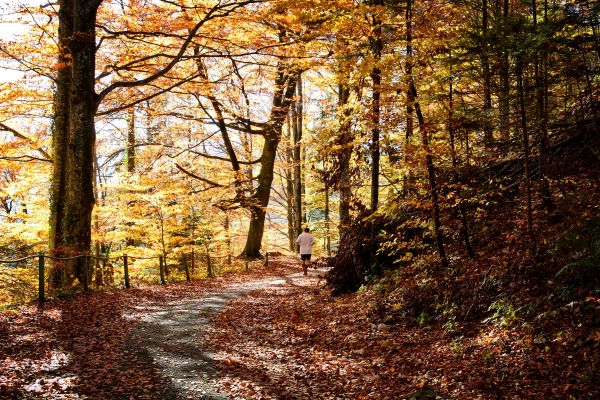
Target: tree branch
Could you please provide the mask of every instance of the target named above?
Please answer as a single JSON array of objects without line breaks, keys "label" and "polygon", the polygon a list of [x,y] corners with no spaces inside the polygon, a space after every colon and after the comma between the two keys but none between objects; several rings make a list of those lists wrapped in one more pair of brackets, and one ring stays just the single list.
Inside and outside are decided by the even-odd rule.
[{"label": "tree branch", "polygon": [[176,168],[178,169],[185,174],[195,179],[199,180],[212,186],[213,187],[225,187],[225,185],[220,184],[207,179],[199,176],[193,173],[188,171],[179,165],[179,164],[175,163]]},{"label": "tree branch", "polygon": [[[23,134],[19,132],[15,129],[3,123],[0,123],[0,130],[10,132],[14,136],[27,142],[30,144],[35,145],[35,142],[31,139]],[[48,162],[52,162],[52,158],[42,147],[38,147],[34,149],[39,152],[44,158],[38,158],[30,156],[26,156],[32,159]]]},{"label": "tree branch", "polygon": [[[184,42],[179,50],[173,58],[170,63],[161,70],[142,79],[131,81],[121,81],[115,82],[108,86],[99,93],[96,98],[96,109],[101,102],[109,93],[118,88],[132,87],[146,85],[168,73],[180,60],[184,55],[188,47],[193,40],[196,34],[205,23],[213,19],[220,17],[225,17],[233,12],[237,9],[249,4],[257,2],[257,0],[248,0],[237,3],[227,3],[223,4],[219,2],[209,9],[203,19],[196,24],[189,32]],[[219,10],[223,11],[219,14],[216,14]]]}]

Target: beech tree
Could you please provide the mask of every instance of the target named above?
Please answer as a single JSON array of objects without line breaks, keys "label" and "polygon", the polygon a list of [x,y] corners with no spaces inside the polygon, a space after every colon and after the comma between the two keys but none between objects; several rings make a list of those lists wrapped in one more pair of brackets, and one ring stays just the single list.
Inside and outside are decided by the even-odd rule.
[{"label": "beech tree", "polygon": [[[142,79],[116,80],[96,93],[96,55],[97,51],[96,34],[97,12],[103,0],[65,0],[60,2],[58,14],[58,64],[54,110],[53,152],[54,156],[50,214],[50,245],[53,256],[62,257],[88,253],[91,243],[91,215],[94,204],[93,187],[93,158],[95,142],[95,116],[102,100],[117,89],[146,85],[164,76],[180,62],[198,31],[209,20],[224,16],[253,1],[218,3],[211,7],[197,9],[204,12],[189,28],[180,45],[164,65],[159,64],[157,70],[149,70]],[[53,287],[69,286],[74,276],[82,279],[84,258],[76,258],[56,263],[52,274],[51,283]],[[135,65],[134,61],[126,64],[128,69]]]},{"label": "beech tree", "polygon": [[[295,196],[293,221],[296,227],[302,223],[301,199],[302,185],[299,171],[301,164],[300,143],[302,126],[301,91],[299,84],[304,67],[298,52],[307,47],[314,32],[322,26],[322,21],[311,14],[305,15],[284,14],[284,4],[267,4],[257,12],[252,12],[242,24],[250,35],[241,38],[234,34],[224,33],[234,44],[243,41],[248,51],[239,53],[236,46],[225,46],[218,48],[197,49],[196,56],[205,60],[198,63],[198,70],[204,85],[208,85],[208,95],[204,96],[207,101],[206,105],[200,100],[198,105],[208,120],[217,127],[221,137],[224,151],[232,169],[235,195],[223,207],[241,207],[248,210],[250,219],[246,241],[242,254],[249,258],[259,257],[274,176],[274,169],[280,143],[283,137],[283,128],[290,111],[290,128],[294,135],[294,176],[291,189]],[[234,84],[224,90],[220,82],[226,78]],[[267,92],[269,96],[257,96],[256,92]],[[254,154],[248,147],[261,148]],[[251,34],[257,34],[253,42]],[[214,158],[215,154],[205,156]],[[262,34],[266,30],[269,35]],[[189,90],[194,91],[193,85]]]}]

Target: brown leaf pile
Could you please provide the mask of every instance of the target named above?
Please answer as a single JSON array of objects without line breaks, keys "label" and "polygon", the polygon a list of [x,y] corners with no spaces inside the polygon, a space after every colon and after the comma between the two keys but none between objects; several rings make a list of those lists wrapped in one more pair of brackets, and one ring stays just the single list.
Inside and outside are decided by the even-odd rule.
[{"label": "brown leaf pile", "polygon": [[0,313],[0,399],[54,399],[58,398],[117,399],[147,399],[170,398],[168,382],[161,376],[161,372],[145,358],[128,350],[124,344],[131,329],[147,307],[153,307],[188,298],[197,298],[209,291],[218,290],[238,282],[256,280],[269,275],[278,276],[290,272],[290,265],[280,261],[277,265],[253,266],[251,270],[240,274],[229,274],[199,281],[108,292],[100,292],[78,295],[74,298],[54,300],[41,307],[32,305]]},{"label": "brown leaf pile", "polygon": [[457,399],[585,399],[600,398],[597,368],[590,367],[593,354],[575,351],[576,341],[566,337],[561,340],[539,344],[531,334],[491,324],[464,336],[453,338],[441,328],[425,328],[383,324],[372,311],[374,302],[366,295],[350,295],[332,298],[326,290],[318,288],[314,280],[301,287],[288,286],[277,290],[257,291],[233,304],[214,321],[216,327],[210,341],[217,354],[219,371],[223,379],[225,389],[238,398],[291,399],[321,398],[328,399],[399,399],[408,397],[426,385],[433,387],[438,394]]}]

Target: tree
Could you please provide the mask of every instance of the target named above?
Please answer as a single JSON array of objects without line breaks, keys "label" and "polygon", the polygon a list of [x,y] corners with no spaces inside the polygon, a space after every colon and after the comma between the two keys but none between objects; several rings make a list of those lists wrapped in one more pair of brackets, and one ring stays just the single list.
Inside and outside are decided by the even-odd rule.
[{"label": "tree", "polygon": [[[89,251],[91,243],[91,215],[94,203],[93,188],[93,167],[95,139],[95,116],[101,101],[116,89],[146,85],[166,75],[181,60],[199,29],[208,21],[214,18],[225,16],[251,1],[219,3],[205,10],[204,15],[189,28],[180,46],[164,65],[159,65],[158,70],[149,70],[144,78],[112,82],[97,94],[95,89],[96,77],[96,58],[97,48],[95,30],[98,10],[103,0],[65,0],[60,3],[58,15],[58,66],[54,107],[54,130],[53,139],[54,169],[52,183],[50,222],[50,244],[52,255],[61,257],[84,254]],[[55,264],[51,277],[51,286],[56,287],[69,286],[75,276],[82,280],[84,258],[76,258]],[[125,64],[130,68],[141,60]]]},{"label": "tree", "polygon": [[300,74],[298,70],[291,69],[280,60],[277,65],[275,88],[269,122],[264,133],[264,141],[261,156],[260,170],[257,176],[257,187],[251,198],[251,217],[246,244],[243,253],[249,258],[255,258],[260,256],[260,250],[264,228],[266,212],[270,197],[271,186],[273,179],[273,172],[278,144],[281,139],[283,123],[293,95],[298,78]]},{"label": "tree", "polygon": [[[65,0],[61,2],[59,11],[58,42],[59,50],[54,107],[53,156],[53,171],[50,210],[50,248],[53,256],[66,257],[88,253],[91,243],[91,215],[94,203],[93,186],[93,171],[95,136],[94,114],[97,108],[95,86],[95,56],[96,52],[95,33],[96,13],[102,1]],[[82,280],[84,258],[76,258],[55,263],[50,280],[52,287],[60,287],[69,286],[75,275]]]},{"label": "tree", "polygon": [[371,212],[376,212],[379,201],[379,185],[380,163],[380,137],[381,129],[380,125],[381,105],[381,70],[379,64],[381,60],[383,48],[382,31],[382,22],[379,14],[384,4],[383,0],[375,0],[371,2],[374,7],[371,23],[372,27],[372,35],[369,39],[373,59],[373,66],[370,73],[372,84],[371,125],[371,160],[372,164],[371,177],[371,197],[370,204]]},{"label": "tree", "polygon": [[303,210],[303,202],[304,188],[302,172],[302,160],[301,156],[302,152],[303,110],[302,76],[300,73],[296,84],[297,96],[291,107],[291,117],[293,137],[293,199],[294,221],[295,231],[296,237],[302,233],[302,227],[306,222],[305,210]]},{"label": "tree", "polygon": [[[229,202],[229,207],[244,207],[250,214],[248,233],[243,253],[248,258],[261,257],[260,251],[274,175],[274,168],[279,143],[282,139],[283,127],[298,90],[298,102],[290,119],[296,142],[301,139],[302,113],[300,105],[301,91],[297,89],[303,69],[296,60],[297,52],[302,49],[310,38],[313,30],[321,26],[321,20],[314,21],[307,32],[301,32],[302,16],[284,15],[282,5],[274,5],[260,8],[258,17],[247,17],[251,21],[247,31],[254,33],[258,27],[257,40],[246,44],[250,51],[237,55],[235,46],[218,49],[219,56],[211,61],[212,69],[205,62],[198,67],[205,85],[209,85],[208,107],[199,102],[202,112],[218,127],[228,159],[234,174],[236,195]],[[255,154],[248,154],[245,135],[259,139],[260,150],[253,160],[247,159]],[[211,82],[213,76],[227,76],[237,87],[226,93],[222,92],[218,80]],[[248,87],[268,91],[269,105],[265,104],[265,96],[253,96]],[[296,169],[293,192],[302,193],[300,175]],[[256,171],[242,172],[241,165],[256,166]],[[208,60],[212,58],[210,54],[203,56],[199,53],[195,56]],[[299,145],[295,145],[294,157],[299,158]],[[301,211],[296,203],[296,225]],[[263,33],[265,29],[271,33],[265,38]],[[232,36],[232,41],[239,41],[240,37]],[[234,145],[237,137],[241,146]],[[300,169],[300,161],[294,164]],[[262,81],[256,81],[258,75]]]}]

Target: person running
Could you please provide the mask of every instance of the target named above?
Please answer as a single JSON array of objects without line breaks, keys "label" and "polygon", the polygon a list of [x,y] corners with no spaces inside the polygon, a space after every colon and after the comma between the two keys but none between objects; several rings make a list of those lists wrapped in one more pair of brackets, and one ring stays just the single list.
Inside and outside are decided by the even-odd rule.
[{"label": "person running", "polygon": [[309,228],[305,228],[303,233],[301,233],[298,237],[295,243],[299,244],[299,251],[301,258],[304,275],[307,275],[307,271],[310,264],[311,255],[312,251],[312,247],[315,241],[313,236],[310,232]]}]

